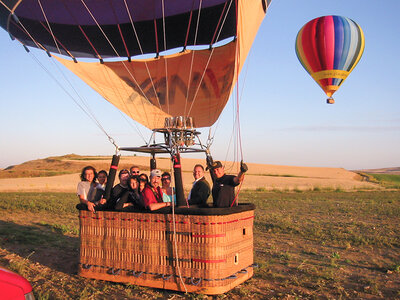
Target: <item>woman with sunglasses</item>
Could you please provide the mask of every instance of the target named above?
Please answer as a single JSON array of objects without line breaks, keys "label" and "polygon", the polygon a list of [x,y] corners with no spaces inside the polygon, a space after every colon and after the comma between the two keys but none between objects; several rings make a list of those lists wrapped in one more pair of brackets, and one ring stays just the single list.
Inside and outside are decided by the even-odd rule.
[{"label": "woman with sunglasses", "polygon": [[161,177],[162,186],[163,196],[163,202],[171,202],[173,198],[174,202],[175,204],[176,202],[175,188],[170,187],[171,181],[171,177],[170,173],[166,172],[164,172]]},{"label": "woman with sunglasses", "polygon": [[138,178],[139,182],[139,193],[140,195],[148,182],[149,184],[149,180],[148,177],[145,173],[141,173],[143,174],[140,174]]}]

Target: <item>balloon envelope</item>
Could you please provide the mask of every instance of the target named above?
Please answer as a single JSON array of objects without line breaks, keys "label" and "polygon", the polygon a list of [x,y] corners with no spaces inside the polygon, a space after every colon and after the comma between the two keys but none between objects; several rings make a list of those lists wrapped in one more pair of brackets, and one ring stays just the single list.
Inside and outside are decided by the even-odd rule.
[{"label": "balloon envelope", "polygon": [[[58,60],[119,109],[138,122],[151,129],[163,127],[166,117],[183,116],[192,117],[196,127],[209,127],[216,121],[226,104],[260,25],[266,13],[271,0],[96,0],[7,0],[0,7],[0,25],[19,41],[25,45],[38,48],[57,55]],[[151,58],[136,59],[136,55],[151,54]],[[93,58],[82,61],[75,58]]]},{"label": "balloon envelope", "polygon": [[332,15],[330,16],[325,16],[314,19],[304,25],[300,30],[296,39],[296,54],[301,63],[306,70],[320,86],[329,98],[333,95],[358,63],[363,53],[364,47],[364,35],[360,26],[351,19],[345,17]]}]

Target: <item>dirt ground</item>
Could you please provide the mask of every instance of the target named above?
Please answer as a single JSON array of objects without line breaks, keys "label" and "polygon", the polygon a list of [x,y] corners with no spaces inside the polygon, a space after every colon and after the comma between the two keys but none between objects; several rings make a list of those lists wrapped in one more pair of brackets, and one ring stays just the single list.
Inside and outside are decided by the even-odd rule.
[{"label": "dirt ground", "polygon": [[[359,175],[353,172],[340,168],[309,167],[285,166],[248,163],[249,170],[246,175],[242,189],[255,189],[259,188],[267,190],[308,190],[318,188],[322,189],[327,188],[346,190],[369,189],[375,189],[379,187],[372,183],[362,181]],[[20,178],[4,178],[0,179],[0,192],[30,191],[35,192],[75,192],[77,184],[79,181],[79,173],[46,177]],[[204,160],[200,159],[182,159],[182,166],[184,187],[187,192],[190,189],[193,181],[192,169],[195,164],[199,163],[204,165]],[[121,168],[136,164],[148,171],[149,157],[125,157],[120,164]],[[168,171],[172,173],[172,166],[169,159],[157,159],[157,167],[164,171]],[[109,163],[108,159],[103,160],[96,159],[81,161],[82,165],[103,165]],[[228,174],[237,174],[239,166],[230,162],[226,162],[225,169]],[[208,173],[206,178],[210,180]]]}]

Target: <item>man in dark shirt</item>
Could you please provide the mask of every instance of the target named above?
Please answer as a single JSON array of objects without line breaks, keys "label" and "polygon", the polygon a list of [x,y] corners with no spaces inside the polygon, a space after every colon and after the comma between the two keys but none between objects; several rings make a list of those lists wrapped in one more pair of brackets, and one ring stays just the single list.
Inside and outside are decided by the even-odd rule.
[{"label": "man in dark shirt", "polygon": [[207,202],[207,200],[210,194],[210,188],[209,184],[205,178],[204,177],[204,168],[202,165],[198,164],[194,167],[193,171],[193,175],[195,180],[194,182],[191,190],[188,197],[188,201],[189,205],[197,205],[201,207],[208,207]]},{"label": "man in dark shirt", "polygon": [[122,169],[119,173],[118,175],[119,179],[119,184],[115,185],[112,190],[111,194],[110,199],[106,205],[107,205],[107,209],[109,209],[114,210],[117,203],[123,194],[127,191],[128,191],[128,182],[130,177],[129,172],[127,169]]},{"label": "man in dark shirt", "polygon": [[248,169],[247,165],[242,161],[240,171],[237,176],[231,175],[226,175],[224,168],[220,161],[214,161],[210,167],[215,176],[214,175],[213,189],[212,187],[213,205],[215,207],[230,207],[234,205],[235,195],[235,187],[241,183],[244,178],[244,174]]}]

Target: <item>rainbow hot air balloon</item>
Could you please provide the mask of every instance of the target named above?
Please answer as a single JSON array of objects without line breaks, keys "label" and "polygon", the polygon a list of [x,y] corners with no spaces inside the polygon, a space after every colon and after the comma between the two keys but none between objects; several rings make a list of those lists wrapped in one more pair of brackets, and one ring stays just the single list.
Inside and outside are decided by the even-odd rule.
[{"label": "rainbow hot air balloon", "polygon": [[302,27],[297,36],[296,41],[296,54],[301,63],[306,70],[320,86],[328,96],[327,103],[333,104],[334,102],[332,95],[338,90],[340,86],[357,64],[362,56],[365,42],[363,32],[360,26],[352,20],[346,17],[330,15],[332,16],[324,16],[311,20]]}]

